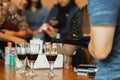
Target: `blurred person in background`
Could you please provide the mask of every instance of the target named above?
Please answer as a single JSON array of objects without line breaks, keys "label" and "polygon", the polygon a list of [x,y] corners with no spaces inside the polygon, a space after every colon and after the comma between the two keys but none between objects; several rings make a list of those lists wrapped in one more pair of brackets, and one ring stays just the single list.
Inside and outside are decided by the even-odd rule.
[{"label": "blurred person in background", "polygon": [[[57,0],[58,3],[57,4],[52,7],[54,8],[51,9],[47,19],[46,22],[48,24],[52,27],[56,29],[57,29],[57,33],[55,32],[53,32],[53,34],[52,38],[54,38],[58,32],[59,33],[60,33],[62,38],[65,37],[65,36],[67,33],[70,27],[70,23],[74,13],[78,10],[78,9],[77,5],[76,5],[74,0]],[[46,36],[45,40],[47,41],[51,41],[51,38],[49,36],[51,35],[46,35],[45,38]]]},{"label": "blurred person in background", "polygon": [[[82,5],[78,3],[83,2],[79,0],[75,0],[77,4],[77,5],[79,8],[76,12],[72,18],[70,25],[70,28],[66,37],[66,39],[72,40],[75,41],[73,40],[78,40],[78,41],[82,38],[88,36],[89,36],[90,28],[88,16],[87,11],[87,3],[82,4]],[[78,66],[80,64],[84,64],[93,63],[92,60],[92,58],[89,52],[87,47],[84,47],[79,44],[75,45],[68,44],[64,44],[62,50],[63,53],[65,57],[64,58],[64,68],[68,69],[70,68]],[[82,41],[83,43],[85,42],[83,41]]]},{"label": "blurred person in background", "polygon": [[[28,4],[26,8],[25,13],[27,19],[26,19],[28,23],[30,29],[34,32],[41,27],[39,26],[43,26],[42,25],[45,21],[48,15],[48,11],[46,7],[42,5],[41,0],[28,0]],[[41,32],[41,33],[34,36],[33,37],[42,39],[43,41],[44,39],[44,32]]]},{"label": "blurred person in background", "polygon": [[2,9],[0,9],[1,10],[0,13],[0,48],[4,51],[5,46],[7,46],[7,41],[10,41],[14,43],[17,42],[27,42],[26,40],[30,35],[31,37],[31,33],[29,33],[30,29],[29,29],[25,19],[26,19],[24,15],[24,12],[23,11],[27,4],[27,0],[11,0],[5,4],[2,5]]},{"label": "blurred person in background", "polygon": [[98,70],[95,77],[95,80],[120,80],[120,0],[88,0],[88,9],[89,15],[91,26],[91,39],[89,45],[89,50],[91,55],[97,59],[99,59],[98,65],[97,66]]},{"label": "blurred person in background", "polygon": [[43,30],[43,28],[42,27],[37,30],[36,32],[32,32],[30,28],[28,26],[24,12],[24,10],[28,3],[27,0],[11,0],[7,2],[4,2],[4,0],[3,1],[2,3],[1,1],[0,10],[0,48],[3,52],[5,50],[3,49],[7,46],[7,42],[9,41],[14,43],[19,42],[27,42],[28,39],[37,34],[42,32]]}]

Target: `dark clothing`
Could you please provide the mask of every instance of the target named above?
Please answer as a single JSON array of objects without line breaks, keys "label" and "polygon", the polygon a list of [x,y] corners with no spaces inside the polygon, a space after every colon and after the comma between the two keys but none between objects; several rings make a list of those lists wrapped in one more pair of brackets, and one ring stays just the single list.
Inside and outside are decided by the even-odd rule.
[{"label": "dark clothing", "polygon": [[[61,15],[57,13],[59,12],[58,9],[59,11],[58,6],[54,6],[51,10],[49,14],[46,22],[49,23],[50,19],[52,18],[56,18],[56,20],[59,19],[58,21],[59,23],[58,25],[64,25],[62,26],[61,27],[63,28],[60,29],[60,26],[57,27],[55,28],[59,28],[58,29],[61,35],[63,34],[63,35],[67,33],[70,26],[71,19],[76,11],[79,9],[77,8],[79,7],[75,6],[69,9],[71,10],[67,11],[69,13],[63,14],[60,16]],[[64,19],[66,20],[63,20],[63,21],[65,25],[61,24],[59,24],[62,23],[62,18]],[[55,17],[58,16],[59,15],[59,17]],[[65,18],[63,18],[63,17],[67,17]],[[60,13],[62,13],[61,11]],[[59,21],[59,20],[60,20],[61,21]],[[61,17],[61,16],[62,16],[62,17]]]},{"label": "dark clothing", "polygon": [[83,21],[82,20],[82,10],[77,10],[72,19],[71,18],[71,22],[69,30],[65,38],[68,39],[80,39],[82,37],[83,37],[82,29],[81,31]]},{"label": "dark clothing", "polygon": [[16,27],[18,26],[11,23],[3,23],[3,24],[0,28],[0,30],[5,29],[7,29],[13,31],[19,31],[18,27]]},{"label": "dark clothing", "polygon": [[[63,11],[62,8],[58,8],[60,7],[57,5],[55,5],[51,10],[48,16],[46,23],[49,23],[50,25],[50,19],[54,18],[55,19],[59,22],[56,26],[52,26],[58,29],[59,30],[58,33],[60,33],[63,38],[68,32],[70,27],[71,21],[72,18],[75,13],[78,9],[78,7],[77,6],[71,7],[69,8],[69,12],[67,9],[67,12],[65,8],[65,10],[63,9]],[[60,13],[61,9],[63,12],[61,12]],[[59,10],[60,10],[60,11],[59,11]]]}]

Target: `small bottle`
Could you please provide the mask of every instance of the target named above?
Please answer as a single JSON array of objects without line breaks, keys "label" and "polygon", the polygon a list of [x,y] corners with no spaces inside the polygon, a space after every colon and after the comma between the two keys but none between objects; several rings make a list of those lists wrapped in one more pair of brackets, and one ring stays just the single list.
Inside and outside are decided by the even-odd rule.
[{"label": "small bottle", "polygon": [[10,53],[10,49],[12,46],[12,42],[8,42],[7,45],[7,47],[5,47],[5,64],[8,65],[9,65],[9,59]]},{"label": "small bottle", "polygon": [[9,61],[10,59],[10,64],[8,65],[13,66],[15,66],[15,48],[10,48],[10,57]]},{"label": "small bottle", "polygon": [[52,52],[56,54],[57,54],[57,45],[58,47],[57,43],[53,43],[52,46]]},{"label": "small bottle", "polygon": [[[63,44],[61,43],[57,43],[57,47],[58,53],[62,53],[62,48]],[[56,38],[57,39],[61,39],[61,36],[58,32]]]},{"label": "small bottle", "polygon": [[56,39],[60,39],[61,37],[62,36],[58,33],[57,32]]},{"label": "small bottle", "polygon": [[45,42],[44,47],[44,52],[47,54],[50,50],[51,46],[51,42]]}]

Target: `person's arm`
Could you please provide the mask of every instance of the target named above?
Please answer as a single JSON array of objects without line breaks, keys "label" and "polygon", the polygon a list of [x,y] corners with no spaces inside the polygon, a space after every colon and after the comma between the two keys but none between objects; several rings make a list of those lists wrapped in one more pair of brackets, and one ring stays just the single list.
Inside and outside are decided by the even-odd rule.
[{"label": "person's arm", "polygon": [[18,42],[25,42],[27,41],[23,39],[12,35],[8,35],[0,32],[0,40],[3,41],[11,41],[15,43]]},{"label": "person's arm", "polygon": [[52,26],[47,23],[45,23],[41,26],[40,27],[40,28],[32,32],[33,35],[36,35],[42,32],[43,31],[44,31],[52,38],[56,37],[58,29],[57,31],[57,29],[52,27]]},{"label": "person's arm", "polygon": [[91,38],[89,46],[89,50],[92,56],[93,56],[98,59],[105,59],[109,54],[111,50],[112,46],[113,40],[115,29],[115,27],[113,26],[94,26],[96,27],[92,27],[91,30]]},{"label": "person's arm", "polygon": [[[89,15],[91,26],[91,39],[89,45],[89,49],[92,56],[98,59],[105,59],[110,54],[113,47],[114,47],[113,44],[115,31],[117,23],[119,12],[119,7],[117,3],[113,0],[110,1],[106,0],[97,0],[99,1],[93,0],[89,0],[88,9]],[[100,4],[102,5],[97,5]]]},{"label": "person's arm", "polygon": [[27,38],[32,36],[33,35],[32,31],[28,28],[24,31],[25,30],[21,31],[23,30],[19,31],[15,31],[5,30],[1,30],[5,33],[4,34],[8,35],[17,36],[15,37]]}]

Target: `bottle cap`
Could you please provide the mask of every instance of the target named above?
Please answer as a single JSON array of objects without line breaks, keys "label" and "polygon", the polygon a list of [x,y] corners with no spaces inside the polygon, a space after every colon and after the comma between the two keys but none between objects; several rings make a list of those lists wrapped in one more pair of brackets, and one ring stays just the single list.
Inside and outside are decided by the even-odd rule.
[{"label": "bottle cap", "polygon": [[59,39],[61,37],[59,33],[57,33],[56,38]]},{"label": "bottle cap", "polygon": [[11,48],[12,46],[12,42],[8,42],[7,45],[7,47]]}]

